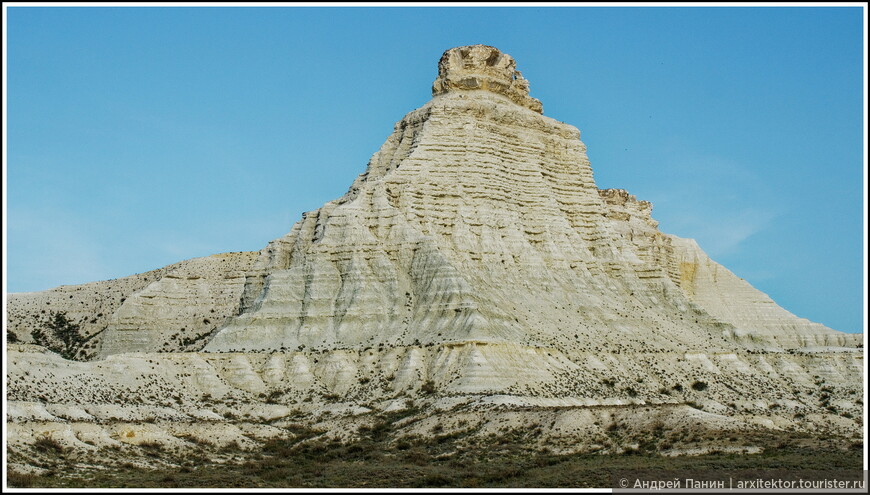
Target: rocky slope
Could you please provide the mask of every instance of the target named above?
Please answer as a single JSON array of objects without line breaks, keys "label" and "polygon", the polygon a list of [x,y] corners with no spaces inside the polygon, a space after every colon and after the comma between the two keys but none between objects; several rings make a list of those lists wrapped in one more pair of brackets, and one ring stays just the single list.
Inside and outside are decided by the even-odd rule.
[{"label": "rocky slope", "polygon": [[621,190],[598,190],[578,129],[544,116],[512,58],[491,47],[479,45],[448,50],[441,59],[431,101],[404,117],[345,195],[304,216],[290,232],[256,253],[233,253],[196,259],[125,279],[7,297],[9,327],[23,343],[48,307],[84,319],[87,333],[102,332],[93,349],[100,360],[72,363],[31,345],[8,346],[9,448],[22,450],[46,434],[83,449],[151,441],[189,447],[191,435],[248,445],[286,432],[283,426],[303,415],[334,436],[346,436],[375,413],[405,408],[410,399],[430,412],[406,423],[409,433],[460,410],[473,412],[475,435],[489,432],[502,422],[520,425],[550,421],[537,440],[543,445],[586,450],[623,448],[619,441],[603,441],[613,416],[642,429],[650,418],[715,431],[767,428],[859,435],[862,415],[863,336],[845,334],[795,316],[706,256],[694,241],[660,233],[649,204]]},{"label": "rocky slope", "polygon": [[238,314],[240,300],[246,276],[258,254],[250,251],[222,254],[188,260],[138,275],[74,286],[63,286],[43,292],[15,293],[7,295],[7,332],[13,334],[16,341],[30,342],[33,329],[41,327],[52,311],[63,311],[71,321],[80,323],[83,334],[92,338],[80,354],[106,355],[131,351],[175,351],[200,349],[205,338],[227,319]]}]

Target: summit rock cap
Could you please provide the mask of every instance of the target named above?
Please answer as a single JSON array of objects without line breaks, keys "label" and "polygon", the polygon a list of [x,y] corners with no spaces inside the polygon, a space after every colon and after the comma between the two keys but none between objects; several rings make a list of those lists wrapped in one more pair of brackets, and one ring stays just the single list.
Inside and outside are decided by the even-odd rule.
[{"label": "summit rock cap", "polygon": [[542,105],[540,101],[529,96],[529,83],[516,68],[516,60],[492,46],[478,44],[452,48],[445,51],[438,64],[439,74],[433,84],[432,93],[435,96],[450,92],[484,90],[507,97],[514,102],[535,112],[542,113]]}]

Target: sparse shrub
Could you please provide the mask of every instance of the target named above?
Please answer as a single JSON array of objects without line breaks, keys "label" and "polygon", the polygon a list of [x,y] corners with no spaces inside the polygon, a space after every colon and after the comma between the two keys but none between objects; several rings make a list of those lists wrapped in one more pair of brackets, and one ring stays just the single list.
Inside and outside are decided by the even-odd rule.
[{"label": "sparse shrub", "polygon": [[[372,425],[369,431],[372,440],[377,441],[381,441],[385,439],[388,435],[392,428],[391,422],[386,421],[378,421]],[[362,428],[359,429],[362,431]]]},{"label": "sparse shrub", "polygon": [[34,449],[39,452],[50,454],[62,454],[66,449],[56,440],[48,436],[43,436],[34,441]]},{"label": "sparse shrub", "polygon": [[20,473],[15,471],[9,470],[7,473],[7,483],[9,487],[22,488],[28,488],[32,486],[36,477],[30,473]]},{"label": "sparse shrub", "polygon": [[35,329],[30,333],[35,343],[61,355],[65,359],[72,360],[76,358],[82,348],[93,336],[87,337],[81,334],[80,324],[74,323],[67,318],[65,311],[51,311],[47,321],[43,322],[43,327]]},{"label": "sparse shrub", "polygon": [[708,387],[707,383],[702,381],[695,381],[691,386],[693,390],[698,391],[703,391],[707,389]]},{"label": "sparse shrub", "polygon": [[162,445],[158,442],[154,441],[146,441],[139,443],[138,446],[144,449],[151,450],[158,450],[162,449]]},{"label": "sparse shrub", "polygon": [[434,474],[432,475],[428,475],[414,483],[415,487],[442,487],[451,484],[451,480],[447,477],[439,474]]},{"label": "sparse shrub", "polygon": [[413,447],[405,452],[404,457],[405,460],[414,464],[422,466],[427,465],[431,461],[429,453],[424,449],[420,447]]}]

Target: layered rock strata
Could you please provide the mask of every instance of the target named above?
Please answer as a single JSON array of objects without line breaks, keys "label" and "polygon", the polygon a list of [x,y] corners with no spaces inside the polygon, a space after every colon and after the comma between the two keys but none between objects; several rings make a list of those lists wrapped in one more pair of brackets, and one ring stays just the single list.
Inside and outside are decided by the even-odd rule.
[{"label": "layered rock strata", "polygon": [[69,320],[81,326],[82,334],[90,338],[82,354],[94,353],[102,356],[133,351],[166,351],[199,350],[207,337],[229,318],[237,315],[247,274],[257,257],[256,251],[221,254],[187,260],[155,270],[122,278],[74,286],[64,286],[41,292],[15,293],[7,295],[7,332],[15,335],[14,340],[29,343],[33,329],[41,328],[53,312],[64,312]]},{"label": "layered rock strata", "polygon": [[[539,114],[535,105],[524,104],[528,84],[521,84],[517,94],[505,92],[515,73],[513,59],[488,46],[449,49],[441,59],[431,101],[403,118],[346,195],[305,216],[290,233],[262,250],[256,267],[261,275],[250,280],[241,312],[204,347],[208,351],[250,351],[465,342],[506,342],[558,348],[565,353],[692,350],[723,352],[734,347],[796,348],[805,345],[847,346],[845,334],[798,319],[681,240],[659,232],[648,202],[638,201],[626,191],[597,189],[578,129]],[[709,274],[721,271],[721,280]]]},{"label": "layered rock strata", "polygon": [[[86,363],[66,361],[28,345],[8,347],[12,436],[25,444],[59,424],[71,442],[85,433],[104,442],[142,439],[141,431],[172,444],[179,424],[214,421],[217,429],[250,439],[282,433],[251,424],[279,419],[300,408],[331,408],[350,416],[392,407],[399,398],[426,398],[431,408],[451,399],[486,407],[571,409],[645,407],[682,412],[713,428],[772,428],[856,434],[861,418],[862,339],[797,317],[706,256],[694,241],[661,233],[651,215],[652,205],[618,189],[598,189],[578,129],[545,116],[511,57],[489,46],[477,45],[448,50],[441,59],[431,101],[403,118],[344,196],[302,216],[289,233],[255,253],[233,253],[196,259],[137,276],[37,293],[8,295],[9,327],[24,343],[48,306],[86,320],[87,333],[101,332],[96,349],[102,360]],[[567,431],[592,431],[600,411],[562,420]],[[224,424],[228,414],[255,422]],[[149,423],[127,437],[130,423]],[[565,433],[578,442],[597,440]]]},{"label": "layered rock strata", "polygon": [[[102,361],[70,362],[32,346],[15,346],[10,355],[9,370],[25,370],[29,373],[11,372],[8,391],[7,442],[17,453],[42,438],[50,438],[68,448],[97,452],[102,447],[126,448],[155,443],[169,449],[202,449],[203,443],[220,446],[234,443],[247,449],[271,438],[286,437],[302,421],[314,425],[326,438],[354,439],[381,414],[415,408],[398,430],[401,436],[429,435],[434,424],[442,425],[444,435],[464,431],[472,445],[508,428],[523,431],[531,425],[547,425],[528,446],[564,452],[620,452],[632,436],[614,437],[608,433],[615,422],[638,432],[666,423],[669,430],[710,438],[701,448],[755,452],[760,448],[744,433],[761,431],[806,432],[834,437],[860,438],[862,390],[855,377],[862,373],[863,357],[855,353],[590,353],[570,359],[559,351],[508,344],[466,343],[320,352],[252,353],[144,353],[113,355]],[[676,454],[700,447],[696,442],[669,447],[665,453]],[[741,442],[723,442],[722,432],[744,432]]]}]

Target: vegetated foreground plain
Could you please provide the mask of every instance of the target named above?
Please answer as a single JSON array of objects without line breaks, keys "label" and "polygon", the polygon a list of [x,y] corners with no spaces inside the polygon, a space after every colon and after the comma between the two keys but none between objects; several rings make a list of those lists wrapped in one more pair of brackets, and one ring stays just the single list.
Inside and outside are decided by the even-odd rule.
[{"label": "vegetated foreground plain", "polygon": [[[633,447],[618,453],[557,454],[526,448],[535,430],[518,430],[482,441],[455,434],[396,438],[391,417],[360,431],[358,440],[342,442],[300,425],[291,439],[269,439],[260,449],[244,450],[236,444],[220,447],[201,441],[196,451],[172,451],[157,444],[142,444],[117,455],[94,456],[71,451],[48,439],[37,442],[31,462],[44,468],[39,474],[8,471],[9,487],[118,488],[151,487],[232,487],[236,488],[343,487],[482,487],[613,487],[614,476],[625,471],[661,470],[663,478],[675,473],[706,473],[716,480],[730,473],[751,470],[775,470],[783,476],[808,470],[824,471],[839,479],[862,472],[863,442],[841,438],[820,438],[794,432],[754,432],[742,437],[669,437],[666,431],[652,432]],[[718,443],[753,444],[762,448],[759,454],[745,454],[716,450],[700,455],[664,456],[659,453],[676,441],[684,448],[713,440]]]}]

